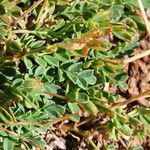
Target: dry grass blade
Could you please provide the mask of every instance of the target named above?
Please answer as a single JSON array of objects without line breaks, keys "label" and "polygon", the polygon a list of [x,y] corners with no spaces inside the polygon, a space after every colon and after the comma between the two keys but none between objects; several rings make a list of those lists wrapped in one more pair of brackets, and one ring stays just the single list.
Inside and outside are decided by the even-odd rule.
[{"label": "dry grass blade", "polygon": [[149,22],[144,9],[143,4],[141,0],[137,0],[138,3],[142,14],[142,16],[144,20],[146,25],[147,31],[150,37],[150,22]]},{"label": "dry grass blade", "polygon": [[130,58],[125,59],[124,62],[126,64],[130,63],[131,62],[135,61],[139,59],[147,56],[150,55],[150,49],[148,50],[147,50],[141,53],[134,56]]},{"label": "dry grass blade", "polygon": [[142,93],[136,96],[132,97],[129,99],[125,101],[116,103],[111,107],[111,109],[115,109],[128,104],[132,102],[136,101],[143,98],[149,98],[150,96],[150,90],[147,91]]}]

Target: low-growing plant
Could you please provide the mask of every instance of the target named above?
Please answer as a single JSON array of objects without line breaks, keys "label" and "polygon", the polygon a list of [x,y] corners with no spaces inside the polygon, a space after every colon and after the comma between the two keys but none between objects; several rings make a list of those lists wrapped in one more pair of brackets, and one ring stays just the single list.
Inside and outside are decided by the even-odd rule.
[{"label": "low-growing plant", "polygon": [[[31,149],[35,147],[42,149],[47,145],[37,133],[44,133],[58,123],[69,120],[57,128],[63,131],[72,131],[89,139],[89,136],[94,135],[95,131],[104,136],[102,140],[118,141],[123,138],[128,139],[135,137],[142,141],[149,133],[148,128],[150,121],[148,116],[149,110],[144,106],[140,106],[136,108],[128,109],[127,105],[140,97],[134,97],[126,101],[117,93],[113,93],[107,92],[104,88],[108,83],[117,86],[120,90],[125,90],[129,87],[126,82],[127,78],[127,74],[122,70],[125,66],[124,59],[126,55],[131,56],[134,48],[138,47],[139,33],[145,31],[145,26],[141,18],[138,13],[138,8],[128,1],[122,0],[82,0],[78,1],[60,0],[40,0],[36,1],[18,0],[14,1],[8,0],[1,0],[0,3],[0,63],[0,99],[1,103],[0,108],[0,148],[5,150],[18,149]],[[86,129],[80,128],[85,124],[97,118],[100,120],[97,124]],[[113,144],[108,146],[104,145],[106,149],[111,149],[115,148]],[[149,90],[141,95],[146,98],[150,93]]]}]

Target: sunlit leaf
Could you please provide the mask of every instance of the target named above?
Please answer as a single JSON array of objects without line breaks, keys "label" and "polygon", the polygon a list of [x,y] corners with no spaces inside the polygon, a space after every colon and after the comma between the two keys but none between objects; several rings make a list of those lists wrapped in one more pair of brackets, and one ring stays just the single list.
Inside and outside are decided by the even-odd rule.
[{"label": "sunlit leaf", "polygon": [[10,139],[6,138],[4,138],[3,145],[4,150],[13,150],[14,144]]}]

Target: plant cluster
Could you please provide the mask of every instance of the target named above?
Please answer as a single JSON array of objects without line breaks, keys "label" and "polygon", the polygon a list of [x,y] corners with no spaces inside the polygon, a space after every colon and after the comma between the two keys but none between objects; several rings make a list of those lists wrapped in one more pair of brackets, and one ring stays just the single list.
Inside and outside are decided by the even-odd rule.
[{"label": "plant cluster", "polygon": [[[36,134],[45,132],[55,124],[68,120],[68,122],[60,126],[60,130],[67,131],[72,131],[88,138],[95,130],[104,136],[104,140],[113,140],[117,141],[122,138],[129,139],[135,136],[142,141],[148,133],[148,126],[150,121],[148,117],[149,110],[144,106],[138,107],[127,111],[128,107],[121,107],[127,104],[118,93],[110,93],[104,90],[105,85],[108,83],[112,84],[123,90],[129,88],[126,82],[127,74],[123,71],[124,65],[123,60],[126,55],[131,55],[134,48],[138,46],[139,32],[145,31],[145,26],[141,18],[138,13],[138,9],[131,3],[125,0],[75,0],[39,0],[35,1],[21,0],[1,0],[0,5],[0,103],[0,148],[5,150],[18,149],[32,149],[33,147],[44,148],[46,143]],[[86,129],[81,128],[82,125],[99,117],[100,122],[94,127]],[[111,149],[115,148],[113,144],[105,148]],[[128,103],[133,102],[131,98]]]}]

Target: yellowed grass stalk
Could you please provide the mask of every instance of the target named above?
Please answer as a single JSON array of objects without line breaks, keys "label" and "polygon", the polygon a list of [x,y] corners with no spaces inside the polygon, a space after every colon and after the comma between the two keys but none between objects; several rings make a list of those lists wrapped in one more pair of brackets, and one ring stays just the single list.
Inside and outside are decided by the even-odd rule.
[{"label": "yellowed grass stalk", "polygon": [[131,98],[122,102],[115,103],[111,108],[111,109],[115,109],[123,106],[135,101],[137,101],[144,98],[149,98],[150,96],[150,90],[147,91],[139,94],[139,95],[131,97]]},{"label": "yellowed grass stalk", "polygon": [[141,52],[143,53],[137,54],[135,56],[128,58],[124,60],[124,63],[127,64],[134,61],[147,56],[150,55],[150,49],[148,50]]},{"label": "yellowed grass stalk", "polygon": [[142,16],[144,20],[146,25],[147,31],[150,37],[150,22],[149,22],[147,17],[145,11],[143,4],[141,0],[137,0],[138,3],[142,14]]}]

